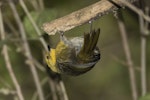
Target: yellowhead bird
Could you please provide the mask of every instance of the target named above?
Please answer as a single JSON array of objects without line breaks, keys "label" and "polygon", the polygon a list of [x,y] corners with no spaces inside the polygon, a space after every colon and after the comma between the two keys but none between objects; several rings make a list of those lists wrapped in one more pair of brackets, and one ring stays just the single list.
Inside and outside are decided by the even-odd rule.
[{"label": "yellowhead bird", "polygon": [[96,47],[99,38],[100,30],[101,29],[97,29],[96,31],[94,30],[89,33],[85,33],[84,35],[84,39],[83,37],[76,37],[69,39],[68,39],[62,34],[60,37],[60,41],[57,45],[55,49],[53,49],[49,47],[49,51],[46,55],[45,59],[48,66],[54,72],[62,74],[73,75],[79,75],[84,73],[88,71],[92,68],[93,68],[96,63],[100,60],[100,52],[98,47]]}]

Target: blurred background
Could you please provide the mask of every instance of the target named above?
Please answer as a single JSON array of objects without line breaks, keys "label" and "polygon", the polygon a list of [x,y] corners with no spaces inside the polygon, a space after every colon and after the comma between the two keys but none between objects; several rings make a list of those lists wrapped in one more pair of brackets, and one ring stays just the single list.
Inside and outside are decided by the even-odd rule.
[{"label": "blurred background", "polygon": [[[38,38],[44,37],[47,43],[51,45],[54,49],[59,39],[59,33],[53,36],[49,36],[40,29],[43,23],[53,20],[66,15],[74,11],[78,10],[94,3],[98,2],[99,0],[42,0],[24,0],[25,5],[29,11],[29,13],[34,20],[40,31],[41,35],[38,35],[36,31],[24,10],[18,0],[0,0],[1,5],[1,9],[3,20],[5,32],[5,40],[0,39],[0,52],[2,52],[4,44],[6,44],[8,49],[8,53],[13,70],[20,85],[23,95],[26,100],[41,100],[37,98],[34,99],[36,88],[33,78],[32,73],[30,70],[24,48],[20,33],[19,28],[15,19],[13,11],[8,1],[14,3],[18,14],[24,27],[27,38],[31,52],[31,55],[35,60],[37,64],[42,65],[40,68],[35,65],[38,76],[41,83],[43,82],[42,88],[46,99],[44,100],[51,100],[51,92],[48,83],[43,80],[47,78],[47,73],[43,71],[43,66],[47,66],[44,62],[43,52],[45,52],[44,48]],[[93,29],[101,28],[100,39],[99,37],[98,46],[101,52],[101,59],[92,70],[82,75],[76,77],[63,75],[62,76],[69,99],[70,100],[132,100],[132,96],[129,75],[128,67],[126,61],[121,35],[119,30],[117,20],[114,16],[113,12],[99,18],[93,22]],[[133,12],[127,8],[121,9],[123,16],[127,32],[128,42],[130,49],[134,67],[135,71],[138,92],[139,98],[141,95],[141,83],[140,74],[141,58],[141,42],[140,27],[138,16]],[[1,53],[0,56],[0,100],[12,100],[13,97],[16,100],[15,94],[15,88],[8,71],[6,65],[3,54]],[[83,36],[84,32],[90,32],[90,25],[88,23],[77,27],[64,33],[68,37]],[[147,35],[146,61],[147,91],[150,91],[150,72],[149,74],[150,68],[147,66],[150,66],[150,51],[150,37]],[[150,1],[146,0],[146,4],[150,4]],[[150,100],[150,99],[141,99],[144,100]]]}]

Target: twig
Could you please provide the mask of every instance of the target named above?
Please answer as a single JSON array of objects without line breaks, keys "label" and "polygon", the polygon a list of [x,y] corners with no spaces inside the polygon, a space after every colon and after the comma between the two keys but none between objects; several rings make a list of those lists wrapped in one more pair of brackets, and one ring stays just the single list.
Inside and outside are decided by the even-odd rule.
[{"label": "twig", "polygon": [[[60,93],[59,97],[63,99],[60,100],[68,100],[68,98],[64,85],[62,80],[59,81],[61,82],[57,82],[53,80],[50,78],[48,82],[49,82],[50,88],[51,88],[52,100],[58,100],[57,93],[58,90],[59,93],[60,91]],[[36,64],[40,70],[44,72],[46,72],[46,70],[42,68],[44,68],[44,67],[34,59],[35,66]],[[35,100],[35,96],[34,96],[32,100]],[[56,87],[57,89],[57,90],[56,92]]]},{"label": "twig", "polygon": [[33,77],[37,90],[37,91],[39,95],[40,100],[44,100],[44,96],[41,85],[40,86],[40,82],[37,71],[36,70],[34,63],[32,61],[33,57],[32,59],[32,56],[29,45],[27,39],[25,31],[22,23],[17,11],[15,6],[13,2],[9,1],[9,4],[12,10],[17,23],[20,30],[21,37],[23,41],[23,45],[26,53],[25,52],[25,56],[26,56],[28,60],[27,61],[29,62],[27,62],[30,67],[30,69],[32,73]]},{"label": "twig", "polygon": [[42,0],[38,0],[40,8],[42,11],[44,8],[44,1]]},{"label": "twig", "polygon": [[[14,98],[16,96],[16,92],[17,91],[11,90],[8,88],[0,88],[0,94],[7,95],[14,95]],[[18,97],[17,98],[18,100]]]},{"label": "twig", "polygon": [[[49,78],[48,82],[51,90],[52,100],[58,100],[57,95],[56,89],[56,85],[57,83],[50,78]],[[46,70],[45,70],[43,65],[41,65],[38,61],[37,62],[35,58],[34,61],[35,64],[38,68],[39,69],[44,72],[46,72]],[[32,100],[36,100],[35,97],[35,95]]]},{"label": "twig", "polygon": [[[38,27],[30,14],[23,0],[19,0],[21,6],[25,12],[30,21],[38,35],[41,36],[42,35]],[[47,50],[47,46],[45,41],[44,41],[43,37],[40,37],[39,39],[41,42],[45,50]]]},{"label": "twig", "polygon": [[56,92],[56,86],[55,81],[53,81],[50,77],[49,81],[49,85],[51,89],[52,96],[52,100],[58,100],[57,93],[56,94],[57,90]]},{"label": "twig", "polygon": [[[119,63],[125,66],[129,67],[127,63],[125,61],[121,60],[115,56],[113,55],[112,54],[112,58]],[[134,68],[134,70],[139,71],[141,71],[140,67],[138,66]]]},{"label": "twig", "polygon": [[[57,82],[55,82],[55,81],[51,79],[51,78],[50,76],[48,82],[51,90],[52,100],[58,100],[57,96],[56,85],[57,87]],[[44,72],[46,72],[46,70],[44,68],[43,70],[44,66],[40,64],[40,63],[36,61],[36,59],[33,60],[33,61],[38,68],[39,69]],[[32,100],[36,100],[36,96],[35,94],[33,98],[32,96]],[[62,81],[61,80],[61,82],[62,82]],[[59,87],[60,87],[60,86],[59,85]]]},{"label": "twig", "polygon": [[[58,100],[56,90],[56,85],[57,83],[51,79],[51,78],[50,76],[48,82],[50,87],[52,96],[52,100]],[[33,59],[33,61],[38,68],[39,69],[44,72],[46,72],[46,70],[44,68],[43,70],[44,66],[42,65],[37,61],[35,60],[37,59]],[[35,98],[36,100],[35,95],[32,100],[35,100]]]},{"label": "twig", "polygon": [[[149,16],[144,14],[144,12],[140,9],[131,4],[125,0],[117,0],[118,1],[120,2],[127,7],[133,11],[137,14],[142,17],[148,22],[150,22],[150,17]],[[117,4],[116,0],[115,0],[113,0],[116,4]]]},{"label": "twig", "polygon": [[[73,28],[81,25],[97,18],[104,15],[109,13],[110,12],[118,9],[117,7],[110,2],[106,0],[102,0],[98,2],[82,9],[74,12],[70,14],[60,18],[53,21],[49,22],[43,24],[42,28],[46,33],[50,35],[54,35],[57,32],[64,32],[69,30]],[[114,0],[112,1],[117,1],[115,2],[119,5],[122,5],[121,0]]]},{"label": "twig", "polygon": [[19,98],[19,100],[24,100],[24,99],[20,86],[14,73],[12,67],[9,57],[8,53],[8,49],[6,45],[4,45],[3,48],[3,53],[6,65],[8,71],[15,86],[17,93],[17,94]]},{"label": "twig", "polygon": [[[15,75],[14,71],[13,71],[11,63],[9,58],[7,46],[5,45],[3,45],[3,51],[2,51],[4,56],[5,64],[6,62],[6,67],[9,73],[14,85],[16,89],[19,100],[24,100],[24,98],[19,84]],[[5,33],[4,28],[2,15],[1,8],[1,3],[0,6],[0,28],[1,32],[0,30],[2,40],[5,40]]]},{"label": "twig", "polygon": [[38,5],[37,0],[30,0],[31,3],[33,7],[37,12],[39,8],[38,9]]},{"label": "twig", "polygon": [[4,87],[11,88],[10,84],[8,84],[1,76],[0,78],[0,83],[4,85],[6,86]]},{"label": "twig", "polygon": [[59,83],[59,85],[62,90],[62,96],[64,99],[62,100],[69,100],[67,93],[65,89],[64,84],[61,80]]},{"label": "twig", "polygon": [[136,79],[134,70],[133,61],[132,60],[130,51],[128,43],[127,34],[124,23],[122,19],[122,17],[120,14],[118,21],[118,23],[119,27],[122,40],[122,44],[123,44],[125,54],[128,66],[130,81],[132,93],[132,96],[133,100],[137,100],[138,98],[137,90]]},{"label": "twig", "polygon": [[[146,86],[146,37],[145,36],[141,36],[141,83],[142,91],[141,89],[142,93],[143,97],[146,93],[146,89],[147,91]],[[143,17],[142,19],[140,15],[140,22],[139,20],[140,24],[140,27],[144,25],[141,23],[144,22]],[[141,32],[142,34],[144,33],[142,32]],[[143,28],[144,28],[145,27],[143,27]],[[140,30],[141,30],[141,29],[140,28]]]},{"label": "twig", "polygon": [[58,94],[60,100],[69,100],[67,93],[65,89],[63,81],[60,81],[56,82],[55,80],[55,82],[56,86],[55,84]]},{"label": "twig", "polygon": [[[139,17],[139,21],[140,25],[139,23],[140,27],[141,39],[141,88],[142,96],[144,96],[146,94],[147,90],[147,85],[146,81],[147,83],[146,78],[146,48],[147,40],[146,36],[147,34],[145,30],[148,30],[148,26],[147,22],[148,24],[147,20],[144,24],[144,20],[142,16],[140,14]],[[147,13],[146,14],[148,15],[149,14],[149,10],[145,12]]]},{"label": "twig", "polygon": [[18,36],[18,32],[15,28],[13,24],[12,24],[8,18],[5,18],[4,21],[10,29],[12,32],[13,34],[14,32],[15,36]]},{"label": "twig", "polygon": [[[52,100],[58,100],[56,90],[56,82],[51,79],[51,78],[50,76],[48,82],[50,87],[52,96]],[[46,70],[44,68],[43,70],[44,66],[37,62],[35,58],[33,61],[35,64],[41,71],[46,72]],[[37,99],[35,97],[37,96],[35,96],[31,99],[33,100]]]},{"label": "twig", "polygon": [[[36,90],[33,94],[33,95],[31,100],[37,100],[37,98],[38,94]],[[44,78],[41,82],[41,86],[44,86],[48,80],[47,76],[46,78]]]},{"label": "twig", "polygon": [[46,71],[43,65],[42,65],[35,59],[33,59],[33,61],[37,68],[43,72],[47,72]]}]

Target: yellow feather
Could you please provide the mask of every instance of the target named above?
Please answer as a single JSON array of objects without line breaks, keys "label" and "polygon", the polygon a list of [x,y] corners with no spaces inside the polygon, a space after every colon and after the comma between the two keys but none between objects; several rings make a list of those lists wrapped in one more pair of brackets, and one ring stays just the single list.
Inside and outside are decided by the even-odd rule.
[{"label": "yellow feather", "polygon": [[56,66],[56,50],[55,49],[51,49],[50,52],[47,53],[46,58],[47,65],[51,68],[51,70],[58,73],[58,70]]},{"label": "yellow feather", "polygon": [[57,52],[56,56],[60,54],[61,53],[63,52],[61,51],[67,48],[66,43],[65,45],[63,41],[60,41],[56,47],[56,54]]}]

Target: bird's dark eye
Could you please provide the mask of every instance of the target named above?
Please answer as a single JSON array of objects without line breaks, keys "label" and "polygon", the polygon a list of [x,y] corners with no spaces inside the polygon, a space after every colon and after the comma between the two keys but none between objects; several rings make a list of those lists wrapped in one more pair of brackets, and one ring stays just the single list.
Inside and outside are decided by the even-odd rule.
[{"label": "bird's dark eye", "polygon": [[50,51],[51,47],[49,45],[47,46],[49,51]]},{"label": "bird's dark eye", "polygon": [[50,59],[50,57],[48,56],[45,57],[48,59]]},{"label": "bird's dark eye", "polygon": [[93,56],[98,57],[101,56],[99,55],[101,54],[97,54]]}]

